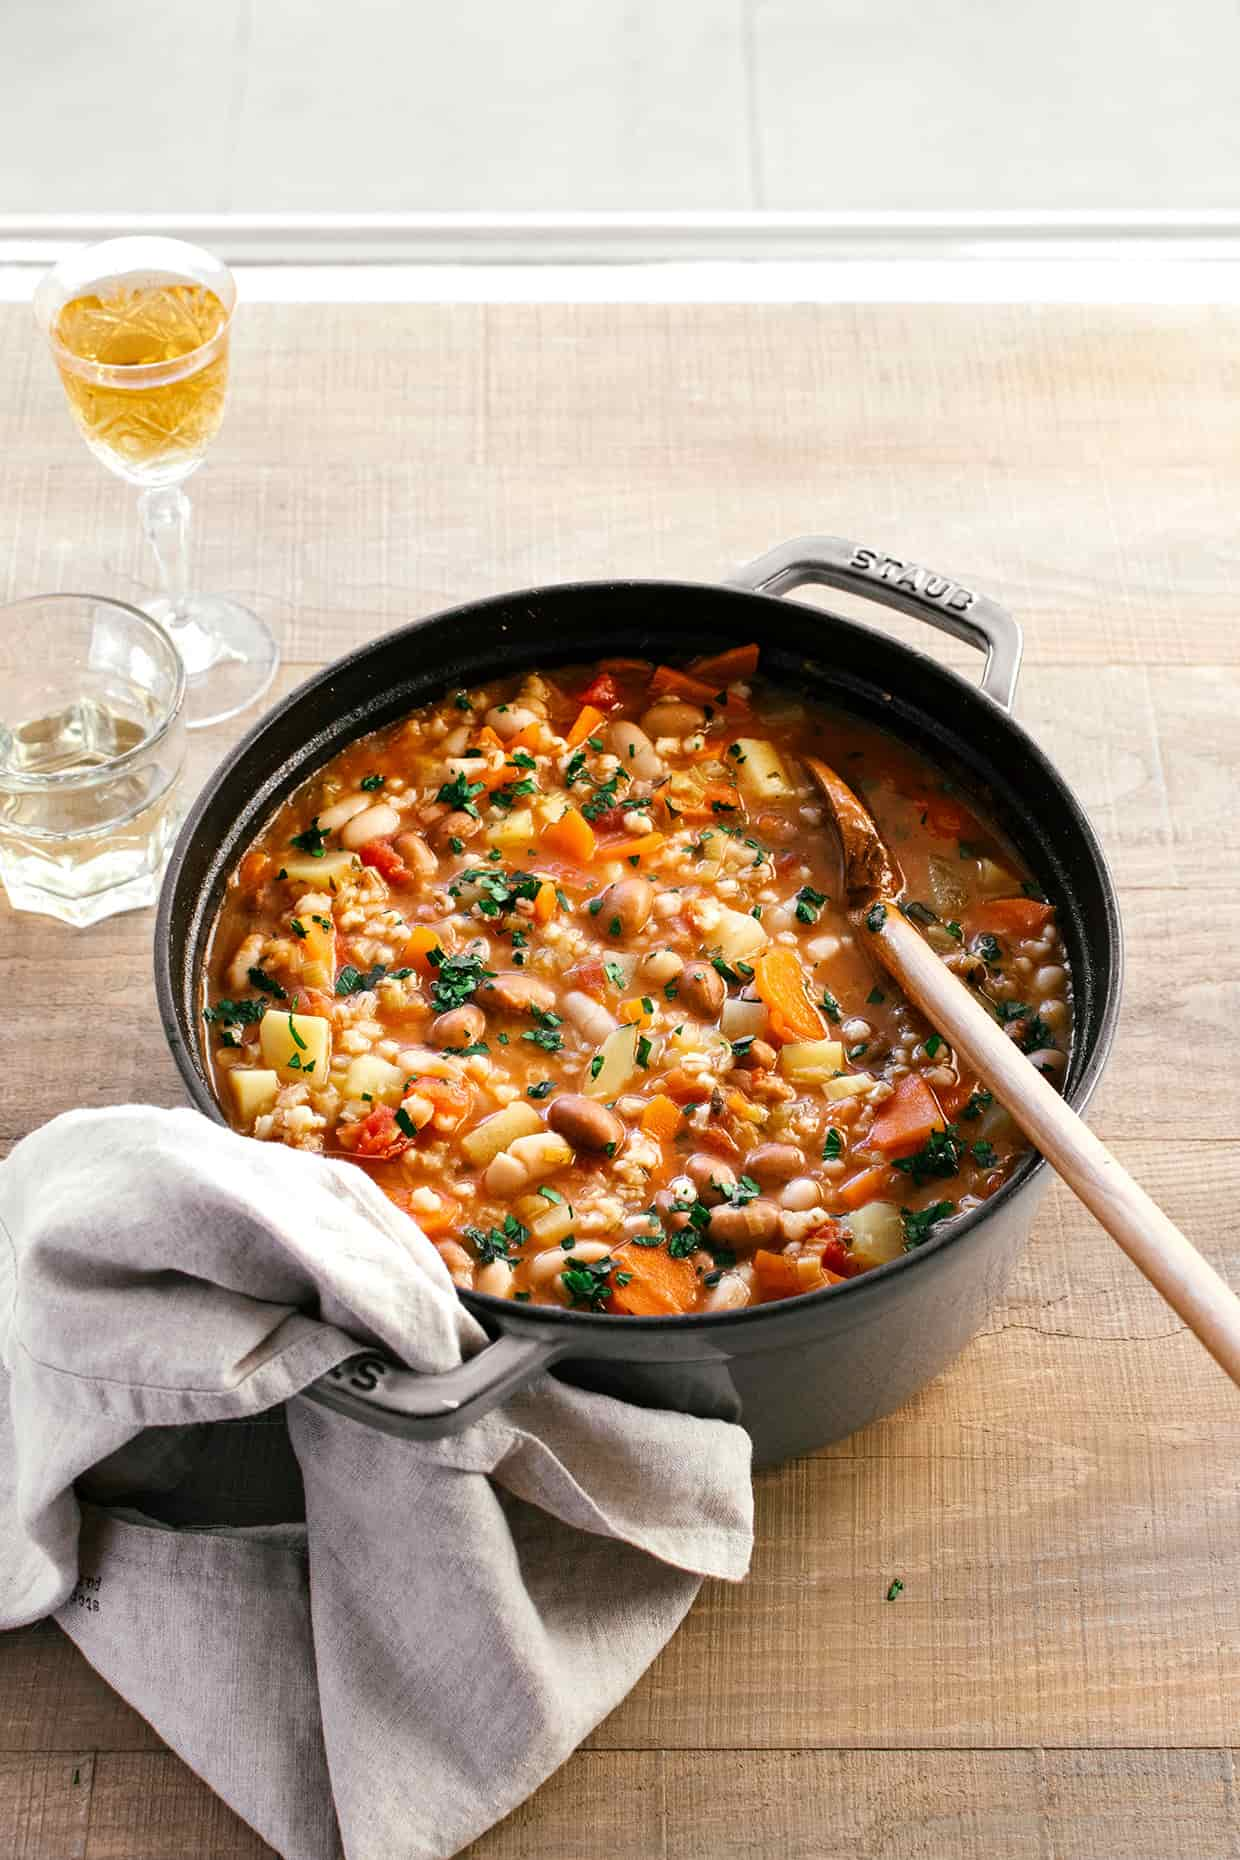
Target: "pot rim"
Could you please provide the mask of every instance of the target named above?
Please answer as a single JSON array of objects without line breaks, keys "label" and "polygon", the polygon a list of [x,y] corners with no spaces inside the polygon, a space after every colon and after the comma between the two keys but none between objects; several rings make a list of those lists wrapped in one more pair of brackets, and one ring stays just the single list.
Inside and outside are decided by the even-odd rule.
[{"label": "pot rim", "polygon": [[[222,775],[283,716],[375,651],[414,638],[427,624],[553,597],[600,595],[622,589],[670,595],[707,592],[787,610],[788,603],[776,594],[719,582],[619,577],[537,584],[439,608],[369,640],[316,671],[259,718],[213,770],[188,811],[167,865],[153,934],[157,1002],[166,1040],[181,1078],[197,1108],[224,1125],[228,1121],[194,1065],[176,1017],[176,992],[169,964],[173,883]],[[998,1191],[966,1214],[946,1220],[932,1238],[896,1258],[835,1285],[787,1299],[737,1310],[642,1317],[522,1304],[466,1289],[457,1293],[468,1310],[504,1331],[576,1332],[580,1325],[592,1336],[682,1337],[699,1332],[715,1334],[814,1311],[830,1300],[867,1290],[871,1298],[898,1276],[914,1271],[965,1237],[1038,1178],[1049,1165],[1032,1150]],[[878,641],[898,656],[930,666],[956,688],[962,700],[1018,738],[1024,755],[1048,777],[1068,810],[1099,875],[1115,960],[1106,975],[1096,1038],[1079,1076],[1065,1100],[1082,1113],[1094,1095],[1113,1047],[1121,1005],[1125,966],[1122,926],[1111,864],[1084,809],[1046,754],[1016,719],[954,668],[902,641],[832,609],[810,610],[855,633],[861,642]]]}]

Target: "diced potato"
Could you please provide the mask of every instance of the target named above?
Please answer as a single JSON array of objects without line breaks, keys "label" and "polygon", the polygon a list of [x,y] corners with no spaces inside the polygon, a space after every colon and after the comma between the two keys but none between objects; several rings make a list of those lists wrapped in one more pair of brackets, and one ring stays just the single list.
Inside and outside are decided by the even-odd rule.
[{"label": "diced potato", "polygon": [[711,934],[725,962],[732,966],[741,961],[749,962],[767,946],[770,937],[760,921],[747,914],[724,907],[721,911],[719,924]]},{"label": "diced potato", "polygon": [[518,1138],[539,1132],[544,1128],[542,1120],[532,1104],[519,1100],[483,1120],[461,1139],[461,1148],[469,1162],[476,1167],[483,1167]]},{"label": "diced potato", "polygon": [[968,904],[969,892],[961,877],[960,860],[950,861],[933,854],[928,861],[931,902],[935,910],[946,920],[960,917]]},{"label": "diced potato", "polygon": [[721,1031],[730,1042],[747,1037],[761,1037],[766,1033],[769,1022],[769,1013],[765,1003],[730,997],[724,1001],[721,1017]]},{"label": "diced potato", "polygon": [[996,1100],[981,1115],[975,1124],[969,1120],[961,1125],[962,1134],[968,1131],[970,1142],[980,1139],[993,1143],[1011,1140],[1018,1137],[1018,1130],[1010,1114],[1003,1105]]},{"label": "diced potato", "polygon": [[984,857],[978,861],[978,881],[981,889],[987,896],[1008,896],[1019,893],[1021,888],[1019,879],[1008,869],[988,858]]},{"label": "diced potato", "polygon": [[516,809],[489,828],[487,838],[492,845],[510,848],[532,846],[536,838],[533,814],[530,809]]},{"label": "diced potato", "polygon": [[788,1042],[779,1050],[778,1069],[787,1077],[803,1082],[825,1082],[844,1069],[844,1049],[840,1042],[827,1039]]},{"label": "diced potato", "polygon": [[297,920],[303,927],[305,934],[301,941],[302,952],[307,966],[320,965],[334,975],[335,957],[335,926],[331,917],[320,911],[299,915]]},{"label": "diced potato", "polygon": [[596,1057],[601,1057],[603,1063],[593,1078],[588,1075],[582,1087],[585,1095],[603,1100],[612,1099],[627,1086],[637,1068],[637,1043],[640,1030],[634,1025],[625,1025],[618,1028],[604,1040]]},{"label": "diced potato", "polygon": [[327,1018],[291,1013],[281,1010],[267,1010],[260,1025],[260,1049],[265,1062],[276,1070],[282,1083],[305,1081],[317,1085],[327,1083],[331,1048],[331,1027]]},{"label": "diced potato", "polygon": [[735,758],[738,785],[749,798],[760,801],[787,796],[793,792],[783,762],[772,744],[761,739],[741,738],[736,742],[741,754]]},{"label": "diced potato", "polygon": [[227,1074],[239,1117],[248,1125],[252,1125],[257,1118],[273,1108],[281,1081],[274,1070],[237,1068]]},{"label": "diced potato", "polygon": [[314,884],[318,889],[335,890],[344,878],[360,869],[360,861],[354,852],[343,849],[325,852],[320,859],[294,849],[277,856],[278,862],[276,870],[290,881]]},{"label": "diced potato", "polygon": [[845,1217],[852,1236],[852,1251],[868,1266],[876,1266],[901,1256],[904,1251],[904,1231],[898,1208],[890,1202],[875,1201],[867,1204]]},{"label": "diced potato", "polygon": [[408,1074],[401,1068],[373,1053],[357,1056],[352,1062],[346,1076],[344,1088],[346,1097],[353,1099],[369,1098],[375,1102],[387,1103],[394,1106],[400,1102]]},{"label": "diced potato", "polygon": [[[574,1217],[568,1202],[548,1206],[544,1199],[543,1206],[546,1211],[535,1218],[530,1225],[530,1232],[540,1248],[556,1244],[563,1240],[572,1229]],[[566,1263],[571,1263],[571,1259],[566,1259]]]},{"label": "diced potato", "polygon": [[857,1073],[827,1079],[822,1087],[828,1100],[839,1100],[869,1092],[875,1081],[869,1073]]}]

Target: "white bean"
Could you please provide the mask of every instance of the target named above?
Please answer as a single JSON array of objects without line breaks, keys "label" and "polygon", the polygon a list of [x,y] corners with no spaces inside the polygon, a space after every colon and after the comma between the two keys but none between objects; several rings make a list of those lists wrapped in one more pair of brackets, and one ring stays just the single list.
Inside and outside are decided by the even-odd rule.
[{"label": "white bean", "polygon": [[333,831],[372,805],[369,795],[358,793],[343,798],[321,813],[317,817],[319,827],[325,831]]},{"label": "white bean", "polygon": [[575,1262],[595,1263],[609,1256],[611,1249],[606,1243],[599,1241],[578,1241],[574,1248],[566,1250],[558,1245],[537,1254],[529,1266],[528,1277],[532,1285],[544,1285]]},{"label": "white bean", "polygon": [[529,725],[537,721],[535,712],[520,706],[500,706],[490,709],[486,714],[485,721],[502,740],[506,741],[517,735]]},{"label": "white bean", "polygon": [[494,1260],[477,1272],[474,1289],[482,1293],[503,1298],[509,1298],[513,1296],[514,1273],[512,1266],[504,1260]]},{"label": "white bean", "polygon": [[665,766],[646,733],[634,723],[622,719],[614,721],[610,727],[610,743],[623,768],[630,776],[645,780],[655,780],[665,773]]},{"label": "white bean", "polygon": [[340,837],[341,845],[349,849],[355,849],[375,839],[390,836],[401,826],[401,817],[397,811],[386,803],[381,802],[353,815],[341,830]]},{"label": "white bean", "polygon": [[718,1311],[743,1308],[750,1303],[751,1295],[749,1285],[735,1273],[725,1272],[716,1285],[709,1289],[702,1308],[707,1311]]},{"label": "white bean", "polygon": [[680,973],[684,966],[683,959],[674,951],[664,949],[651,952],[643,959],[642,967],[644,972],[656,984],[665,983]]},{"label": "white bean", "polygon": [[581,1033],[594,1044],[600,1044],[615,1030],[619,1023],[606,1008],[582,991],[569,990],[562,999],[564,1011]]},{"label": "white bean", "polygon": [[783,1208],[789,1210],[805,1210],[819,1206],[821,1197],[818,1183],[808,1176],[801,1176],[793,1179],[787,1183],[779,1195],[779,1200]]}]

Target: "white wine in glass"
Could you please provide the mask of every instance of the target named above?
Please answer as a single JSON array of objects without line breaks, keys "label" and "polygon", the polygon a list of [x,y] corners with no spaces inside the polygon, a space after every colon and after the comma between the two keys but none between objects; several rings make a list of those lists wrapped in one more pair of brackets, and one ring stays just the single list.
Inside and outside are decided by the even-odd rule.
[{"label": "white wine in glass", "polygon": [[69,254],[42,282],[36,295],[36,313],[50,343],[71,412],[89,447],[111,471],[141,489],[139,510],[162,577],[163,593],[146,608],[165,627],[181,654],[187,676],[186,723],[200,728],[238,713],[267,691],[278,665],[278,650],[268,627],[248,609],[226,598],[189,592],[187,568],[189,500],[180,487],[202,462],[223,416],[236,288],[228,268],[209,253],[179,240],[128,236]]}]

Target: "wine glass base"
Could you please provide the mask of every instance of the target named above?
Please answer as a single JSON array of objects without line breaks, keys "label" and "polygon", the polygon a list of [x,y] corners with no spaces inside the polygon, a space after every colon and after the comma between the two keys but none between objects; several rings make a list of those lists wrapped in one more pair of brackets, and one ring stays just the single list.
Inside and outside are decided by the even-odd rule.
[{"label": "wine glass base", "polygon": [[203,728],[235,716],[261,698],[270,687],[279,663],[279,650],[269,627],[256,615],[240,604],[222,596],[194,595],[178,605],[174,623],[172,602],[162,596],[144,603],[144,610],[165,628],[184,660],[187,682],[184,716],[189,729]]}]

